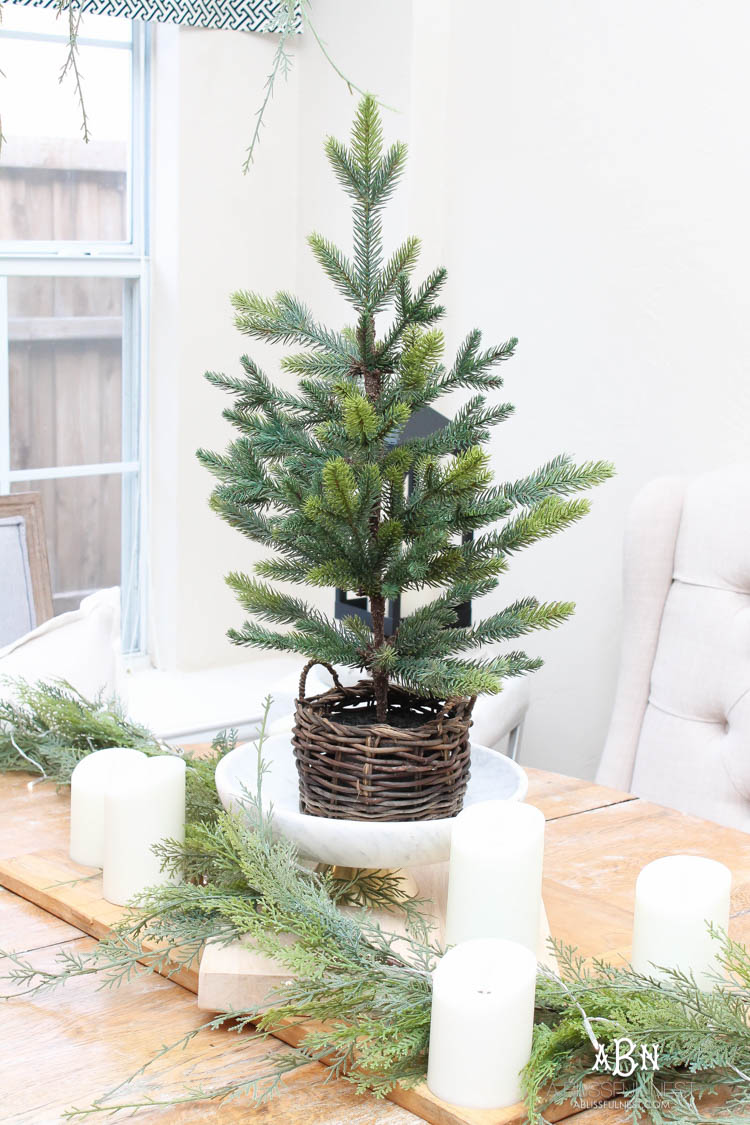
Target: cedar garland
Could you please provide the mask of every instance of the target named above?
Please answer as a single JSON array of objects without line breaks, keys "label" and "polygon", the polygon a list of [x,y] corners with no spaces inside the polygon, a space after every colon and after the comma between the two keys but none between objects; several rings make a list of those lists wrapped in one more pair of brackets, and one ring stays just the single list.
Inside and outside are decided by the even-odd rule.
[{"label": "cedar garland", "polygon": [[[159,850],[165,863],[186,881],[145,892],[123,924],[89,954],[75,955],[62,948],[52,970],[38,969],[29,959],[3,952],[13,965],[5,978],[22,995],[35,995],[83,975],[101,975],[102,983],[115,988],[138,973],[194,964],[206,939],[232,940],[248,933],[253,946],[283,963],[294,978],[261,1009],[218,1016],[158,1052],[159,1059],[202,1032],[227,1025],[244,1035],[264,1037],[282,1020],[325,1022],[325,1029],[307,1035],[297,1049],[269,1056],[240,1080],[213,1088],[192,1089],[165,1101],[128,1099],[128,1080],[90,1106],[69,1111],[70,1120],[211,1099],[219,1103],[242,1095],[259,1105],[278,1091],[286,1074],[313,1059],[324,1060],[331,1073],[354,1083],[358,1091],[383,1096],[396,1084],[407,1085],[423,1080],[428,1046],[431,994],[430,971],[441,951],[425,932],[419,903],[405,897],[397,884],[370,876],[346,883],[301,867],[292,844],[275,838],[258,796],[248,799],[245,819],[220,812],[214,792],[212,809],[204,822],[191,823],[184,846],[168,842]],[[561,976],[539,973],[533,1054],[523,1076],[530,1125],[542,1125],[546,1109],[575,1097],[585,1100],[599,1045],[612,1057],[618,1037],[659,1046],[659,1066],[617,1079],[613,1090],[629,1121],[659,1125],[746,1125],[750,1112],[750,955],[744,946],[717,932],[725,975],[710,992],[701,991],[692,977],[674,971],[661,981],[601,962],[587,964],[568,947],[555,945]],[[59,692],[41,687],[36,698],[47,716],[5,708],[0,723],[0,769],[10,768],[6,749],[24,735],[24,752],[42,756],[52,714],[62,707]],[[391,935],[372,922],[369,906],[405,911],[412,935],[394,947]],[[92,736],[118,716],[99,709],[90,714]],[[263,786],[262,729],[258,741],[258,787]],[[719,1091],[724,1100],[718,1110],[702,1099]],[[345,902],[362,908],[356,916],[340,912]],[[20,753],[13,768],[31,768]],[[144,950],[146,942],[161,943],[159,952]],[[80,709],[74,726],[85,737]],[[34,745],[30,732],[35,720],[39,730]]]}]

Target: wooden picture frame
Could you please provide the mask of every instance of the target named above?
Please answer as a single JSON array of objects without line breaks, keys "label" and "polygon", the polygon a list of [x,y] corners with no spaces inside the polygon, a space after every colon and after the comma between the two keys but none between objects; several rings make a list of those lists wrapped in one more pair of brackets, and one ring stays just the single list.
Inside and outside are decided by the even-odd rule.
[{"label": "wooden picture frame", "polygon": [[0,496],[0,518],[9,517],[21,517],[24,523],[33,598],[37,626],[53,617],[53,605],[42,501],[40,492],[23,492]]}]

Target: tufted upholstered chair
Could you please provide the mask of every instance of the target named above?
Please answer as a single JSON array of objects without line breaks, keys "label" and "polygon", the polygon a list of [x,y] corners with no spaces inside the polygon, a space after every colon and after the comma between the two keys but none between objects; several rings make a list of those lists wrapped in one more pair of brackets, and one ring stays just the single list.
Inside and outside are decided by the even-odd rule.
[{"label": "tufted upholstered chair", "polygon": [[750,469],[749,465],[710,472],[692,479],[672,477],[652,481],[635,500],[626,529],[624,571],[624,631],[620,673],[611,724],[596,780],[679,810],[750,832]]}]

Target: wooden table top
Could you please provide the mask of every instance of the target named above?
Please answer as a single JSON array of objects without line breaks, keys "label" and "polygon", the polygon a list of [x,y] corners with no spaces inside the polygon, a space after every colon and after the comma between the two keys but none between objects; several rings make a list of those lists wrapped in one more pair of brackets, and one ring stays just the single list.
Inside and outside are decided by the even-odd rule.
[{"label": "wooden table top", "polygon": [[[542,809],[547,819],[544,896],[553,936],[577,946],[582,953],[616,959],[629,955],[635,878],[642,865],[662,855],[679,852],[707,855],[725,862],[734,872],[731,936],[750,943],[750,835],[711,824],[581,780],[528,768],[530,783],[528,801]],[[172,981],[148,974],[113,990],[98,991],[95,978],[83,978],[41,997],[7,1003],[0,1019],[0,1055],[4,1060],[2,1088],[3,1122],[55,1125],[70,1106],[82,1108],[136,1070],[160,1048],[205,1021],[191,994]],[[240,1100],[219,1107],[208,1104],[141,1110],[135,1120],[151,1123],[244,1122],[277,1125],[417,1125],[418,1117],[394,1104],[357,1095],[345,1081],[326,1082],[323,1067],[315,1062],[295,1072],[279,1097],[259,1110]],[[259,1045],[230,1031],[202,1032],[183,1051],[151,1067],[131,1091],[136,1099],[176,1097],[185,1086],[211,1085],[262,1072],[263,1057],[286,1048],[272,1040]],[[0,859],[68,845],[68,798],[47,785],[29,786],[28,776],[0,774]],[[38,966],[50,966],[57,952],[84,952],[95,943],[79,930],[0,887],[0,947],[28,955]],[[574,1113],[575,1125],[614,1125],[624,1119],[617,1108],[603,1106]]]}]

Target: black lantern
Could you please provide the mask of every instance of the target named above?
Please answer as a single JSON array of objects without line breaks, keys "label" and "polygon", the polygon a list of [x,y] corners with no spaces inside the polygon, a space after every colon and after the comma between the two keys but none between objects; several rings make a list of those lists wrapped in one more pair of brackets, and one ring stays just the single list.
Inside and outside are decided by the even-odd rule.
[{"label": "black lantern", "polygon": [[[400,444],[409,439],[429,436],[443,428],[448,421],[446,417],[429,407],[425,407],[412,416],[399,434],[395,444]],[[340,619],[350,616],[358,616],[371,627],[372,619],[368,606],[368,597],[350,596],[347,590],[336,589],[335,598],[335,618]],[[385,636],[391,636],[397,630],[401,617],[400,598],[388,599],[384,624]],[[465,627],[471,625],[471,601],[459,605],[456,611],[456,626]],[[470,532],[463,536],[463,542],[469,542],[474,538]],[[410,473],[406,489],[410,491],[413,484],[413,479]]]}]

